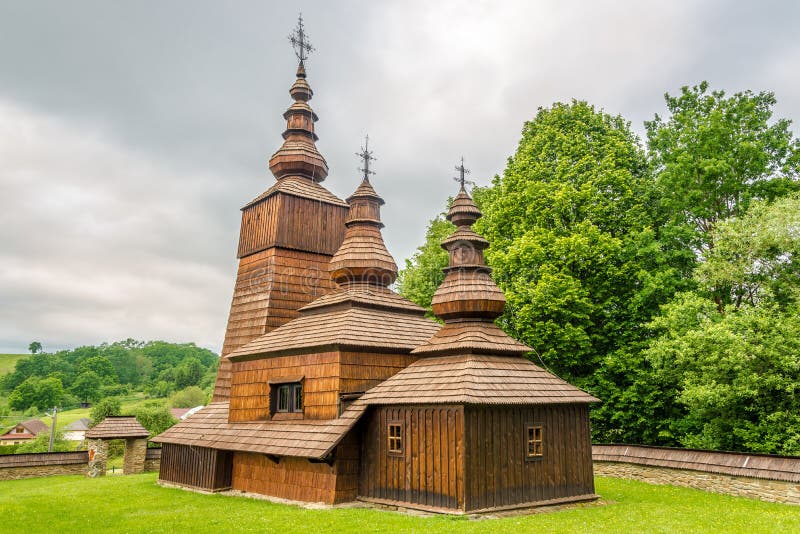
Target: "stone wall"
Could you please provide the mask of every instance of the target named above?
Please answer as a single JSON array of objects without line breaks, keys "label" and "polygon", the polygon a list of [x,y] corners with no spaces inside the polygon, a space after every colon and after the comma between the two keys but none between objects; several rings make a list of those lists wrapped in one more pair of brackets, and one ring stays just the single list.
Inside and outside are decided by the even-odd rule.
[{"label": "stone wall", "polygon": [[650,483],[689,487],[711,492],[740,496],[781,503],[800,504],[800,458],[732,453],[621,445],[595,445],[593,449],[594,471],[596,475],[638,480]]},{"label": "stone wall", "polygon": [[137,474],[143,472],[146,458],[147,440],[143,438],[130,438],[126,440],[125,449],[123,471],[124,474]]},{"label": "stone wall", "polygon": [[85,474],[88,461],[88,455],[86,451],[77,452],[51,453],[37,453],[0,456],[0,480],[9,480],[60,475]]}]

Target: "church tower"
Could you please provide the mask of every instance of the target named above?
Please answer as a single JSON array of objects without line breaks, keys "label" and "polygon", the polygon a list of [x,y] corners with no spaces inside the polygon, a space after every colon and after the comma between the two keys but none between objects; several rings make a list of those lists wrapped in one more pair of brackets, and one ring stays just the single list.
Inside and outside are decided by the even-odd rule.
[{"label": "church tower", "polygon": [[287,122],[283,144],[270,158],[269,167],[278,182],[243,207],[238,253],[239,265],[216,384],[213,398],[215,402],[227,400],[230,394],[231,364],[226,355],[252,340],[286,323],[298,315],[298,309],[331,290],[335,286],[328,273],[328,263],[343,241],[349,205],[320,184],[328,175],[327,163],[316,147],[315,122],[319,119],[309,104],[314,93],[307,81],[304,61],[313,49],[308,41],[301,16],[297,27],[290,37],[299,62],[295,81],[289,92],[294,102],[283,115]]}]

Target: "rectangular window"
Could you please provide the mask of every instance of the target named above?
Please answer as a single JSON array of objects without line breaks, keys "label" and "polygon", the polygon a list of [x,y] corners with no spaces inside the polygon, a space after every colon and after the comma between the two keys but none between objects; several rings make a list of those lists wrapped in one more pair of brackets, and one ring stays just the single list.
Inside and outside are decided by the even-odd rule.
[{"label": "rectangular window", "polygon": [[394,455],[401,455],[403,452],[402,423],[388,423],[388,453]]},{"label": "rectangular window", "polygon": [[527,425],[526,440],[526,456],[529,460],[543,457],[543,427],[540,425]]},{"label": "rectangular window", "polygon": [[291,383],[289,384],[281,384],[273,387],[274,401],[275,411],[281,413],[297,413],[303,411],[303,403],[302,384],[298,383]]}]

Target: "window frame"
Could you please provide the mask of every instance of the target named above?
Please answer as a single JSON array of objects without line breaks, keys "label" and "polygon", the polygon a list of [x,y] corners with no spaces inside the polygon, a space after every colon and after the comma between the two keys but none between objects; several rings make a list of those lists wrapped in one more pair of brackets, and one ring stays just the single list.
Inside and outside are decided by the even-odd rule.
[{"label": "window frame", "polygon": [[[404,426],[402,421],[387,421],[387,436],[386,440],[387,446],[387,454],[390,456],[402,456],[404,453]],[[396,433],[392,431],[396,429]]]},{"label": "window frame", "polygon": [[304,414],[304,408],[303,402],[304,398],[302,381],[296,382],[291,382],[271,383],[270,397],[271,411],[273,416],[277,414]]},{"label": "window frame", "polygon": [[544,457],[545,450],[544,443],[545,430],[543,424],[534,422],[525,425],[524,442],[524,451],[526,461],[541,461]]}]

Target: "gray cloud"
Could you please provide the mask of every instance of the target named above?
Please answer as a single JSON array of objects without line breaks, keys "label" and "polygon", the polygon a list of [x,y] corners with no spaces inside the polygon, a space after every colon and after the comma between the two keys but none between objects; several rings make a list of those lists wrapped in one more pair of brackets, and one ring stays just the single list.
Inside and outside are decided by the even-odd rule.
[{"label": "gray cloud", "polygon": [[[296,16],[296,5],[259,2],[0,3],[0,351],[21,351],[34,338],[53,348],[127,337],[190,340],[219,349],[232,290],[240,206],[273,183],[266,161],[279,144],[295,61],[286,41]],[[800,50],[793,31],[800,9],[794,3],[518,2],[305,2],[301,4],[316,52],[308,64],[322,150],[333,172],[324,185],[344,197],[357,185],[355,152],[368,131],[377,155],[375,187],[387,201],[384,212],[386,242],[400,263],[422,240],[426,224],[454,190],[452,165],[464,154],[478,184],[486,184],[514,151],[524,121],[533,117],[538,107],[576,97],[628,118],[641,134],[642,121],[663,110],[663,93],[707,78],[715,88],[775,90],[781,117],[800,117],[797,68]]]}]

